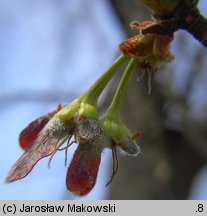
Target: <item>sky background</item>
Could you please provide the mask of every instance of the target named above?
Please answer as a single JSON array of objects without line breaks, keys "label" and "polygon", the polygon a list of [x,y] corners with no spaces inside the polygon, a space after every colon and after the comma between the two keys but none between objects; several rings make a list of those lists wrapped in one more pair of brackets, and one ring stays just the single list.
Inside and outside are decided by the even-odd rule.
[{"label": "sky background", "polygon": [[[105,185],[110,177],[110,152],[105,151],[101,163],[96,186],[91,193],[83,198],[74,197],[71,193],[66,191],[65,182],[67,167],[64,166],[64,152],[55,155],[50,169],[47,169],[48,158],[41,160],[26,178],[11,184],[5,184],[4,180],[12,164],[21,156],[22,152],[18,144],[18,135],[23,128],[34,119],[54,109],[58,103],[69,103],[89,87],[113,61],[119,53],[117,45],[126,37],[107,0],[63,0],[61,2],[54,0],[1,0],[0,5],[0,94],[0,116],[1,120],[0,129],[1,144],[0,159],[1,168],[0,177],[0,199],[106,199],[107,191]],[[177,82],[176,90],[181,91],[187,75],[187,66],[184,60],[185,55],[181,55],[175,39],[172,49],[175,56],[182,56],[175,60],[179,66],[173,75]],[[207,199],[207,168],[204,168],[199,176],[194,180],[191,199]],[[191,98],[192,102],[201,98],[204,104],[205,88],[201,85],[196,86]],[[203,106],[201,102],[192,107],[192,116],[199,118],[197,114]],[[203,14],[207,17],[207,4],[205,0],[200,0],[200,7]],[[192,41],[188,54],[199,45],[198,41],[193,41],[190,35],[186,38]],[[69,151],[68,159],[72,157],[75,147],[73,145]],[[204,77],[199,77],[201,82]]]}]

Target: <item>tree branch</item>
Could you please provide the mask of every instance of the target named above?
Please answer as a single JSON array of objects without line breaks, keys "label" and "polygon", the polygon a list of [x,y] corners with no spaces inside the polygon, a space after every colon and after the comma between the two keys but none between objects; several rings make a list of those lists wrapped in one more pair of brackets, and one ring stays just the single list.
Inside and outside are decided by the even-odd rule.
[{"label": "tree branch", "polygon": [[36,91],[26,90],[22,90],[18,92],[7,93],[9,94],[4,94],[0,95],[0,101],[1,103],[0,110],[6,110],[10,107],[13,107],[13,105],[17,105],[17,104],[25,102],[29,102],[48,103],[55,103],[66,102],[66,103],[71,101],[78,96],[78,95],[73,92],[68,93],[67,91],[53,91],[55,90],[47,91],[42,91],[34,90]]}]

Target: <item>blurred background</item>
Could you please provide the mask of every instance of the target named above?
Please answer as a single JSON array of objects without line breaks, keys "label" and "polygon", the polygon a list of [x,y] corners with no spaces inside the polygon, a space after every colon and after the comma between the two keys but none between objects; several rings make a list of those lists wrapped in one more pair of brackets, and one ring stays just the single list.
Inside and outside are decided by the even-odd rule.
[{"label": "blurred background", "polygon": [[[119,54],[118,45],[122,40],[136,34],[129,28],[129,23],[134,20],[142,21],[151,19],[150,13],[136,0],[121,1],[115,0],[16,0],[1,0],[0,5],[0,132],[1,141],[0,162],[1,166],[0,179],[0,199],[129,199],[207,199],[207,96],[207,50],[200,45],[192,36],[183,31],[176,32],[172,47],[172,52],[176,58],[170,63],[165,65],[153,76],[152,92],[149,97],[147,93],[147,78],[137,82],[136,78],[140,73],[139,69],[135,72],[128,86],[122,105],[122,116],[125,123],[134,131],[141,130],[141,136],[138,141],[141,148],[141,154],[133,159],[125,156],[119,156],[119,169],[111,184],[106,189],[105,185],[110,178],[112,170],[111,152],[108,150],[104,151],[96,185],[93,191],[83,198],[74,196],[66,190],[65,183],[67,167],[64,166],[64,153],[60,152],[54,156],[50,169],[47,169],[48,158],[41,160],[26,178],[11,184],[5,184],[4,180],[10,168],[23,152],[18,145],[18,136],[21,130],[34,119],[55,109],[58,103],[66,104],[72,101],[90,86],[113,61]],[[100,112],[104,112],[111,100],[120,75],[116,75],[112,81],[101,99],[99,106]],[[207,4],[206,0],[199,0],[199,7],[203,15],[207,16]],[[72,146],[67,157],[71,158],[76,146]]]}]

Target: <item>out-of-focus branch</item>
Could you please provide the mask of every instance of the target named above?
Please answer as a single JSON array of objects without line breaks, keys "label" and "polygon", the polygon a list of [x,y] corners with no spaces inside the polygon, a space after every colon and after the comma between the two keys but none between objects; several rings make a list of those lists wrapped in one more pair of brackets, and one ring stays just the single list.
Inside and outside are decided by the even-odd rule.
[{"label": "out-of-focus branch", "polygon": [[0,101],[1,107],[0,105],[0,110],[3,111],[7,110],[11,106],[26,102],[30,102],[47,103],[58,103],[63,102],[67,103],[71,101],[78,96],[76,93],[72,92],[69,93],[65,91],[54,91],[54,89],[50,91],[44,91],[34,90],[36,91],[28,90],[24,90],[16,92],[9,93],[0,95]]},{"label": "out-of-focus branch", "polygon": [[[206,137],[207,132],[206,129],[206,125],[199,125],[191,121],[187,120],[183,128],[183,134],[186,138],[188,141],[188,143],[192,145],[207,162],[207,149],[206,144],[207,146]],[[196,128],[195,126],[196,124]]]}]

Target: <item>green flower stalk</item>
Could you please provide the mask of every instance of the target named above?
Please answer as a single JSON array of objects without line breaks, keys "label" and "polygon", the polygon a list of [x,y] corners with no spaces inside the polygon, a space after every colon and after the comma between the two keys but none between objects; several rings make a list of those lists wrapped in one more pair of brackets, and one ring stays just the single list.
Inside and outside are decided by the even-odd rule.
[{"label": "green flower stalk", "polygon": [[[129,80],[134,69],[138,62],[138,59],[134,58],[132,58],[129,63],[122,77],[111,104],[104,116],[100,121],[100,123],[102,126],[105,135],[111,138],[119,147],[124,146],[125,150],[127,153],[136,155],[139,151],[137,146],[135,142],[134,141],[136,138],[130,131],[123,123],[120,116],[120,109],[121,101],[125,91],[127,83]],[[125,143],[127,142],[128,144]],[[128,145],[127,147],[125,146]]]},{"label": "green flower stalk", "polygon": [[124,55],[120,55],[108,69],[96,80],[94,84],[79,97],[72,102],[66,106],[59,112],[56,114],[56,118],[57,117],[63,121],[67,121],[72,118],[77,111],[79,110],[78,114],[81,116],[86,117],[92,117],[97,119],[98,118],[98,114],[96,108],[98,100],[99,97],[102,92],[112,77],[117,71],[118,69],[129,57],[128,57]]},{"label": "green flower stalk", "polygon": [[98,98],[107,84],[111,79],[113,75],[117,72],[117,70],[125,61],[129,59],[130,58],[124,55],[120,55],[108,69],[102,74],[100,78],[98,78],[94,84],[84,93],[82,97],[84,98],[83,101],[84,102],[94,106],[96,106]]},{"label": "green flower stalk", "polygon": [[112,116],[118,119],[120,119],[120,107],[123,95],[124,95],[126,88],[128,82],[134,69],[138,62],[138,59],[132,58],[129,63],[125,71],[117,88],[114,96],[110,106],[107,111],[105,115],[105,117],[108,116]]},{"label": "green flower stalk", "polygon": [[126,86],[129,80],[134,69],[138,62],[138,58],[131,58],[131,59],[125,70],[117,89],[115,93],[114,97],[110,106],[101,120],[99,121],[102,128],[103,133],[106,138],[104,139],[108,138],[108,142],[105,142],[105,147],[107,147],[111,148],[112,152],[113,166],[113,172],[111,178],[107,184],[105,185],[107,186],[110,184],[118,169],[118,166],[117,147],[121,150],[127,154],[131,156],[136,156],[140,151],[139,146],[135,143],[136,138],[140,135],[139,131],[134,134],[131,133],[131,132],[122,121],[120,115],[120,107],[123,96],[126,89]]}]

